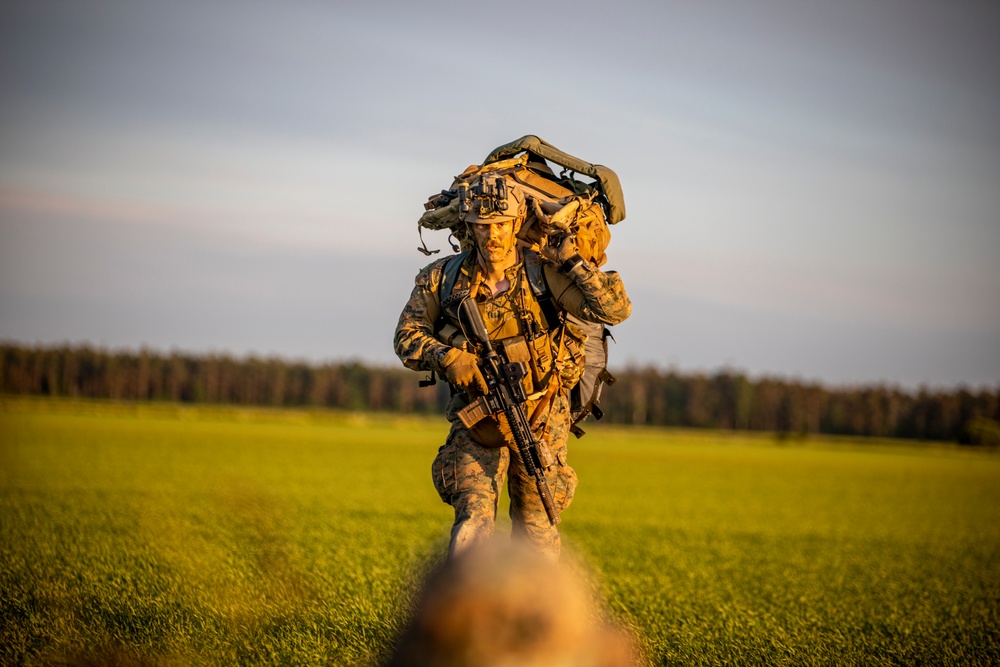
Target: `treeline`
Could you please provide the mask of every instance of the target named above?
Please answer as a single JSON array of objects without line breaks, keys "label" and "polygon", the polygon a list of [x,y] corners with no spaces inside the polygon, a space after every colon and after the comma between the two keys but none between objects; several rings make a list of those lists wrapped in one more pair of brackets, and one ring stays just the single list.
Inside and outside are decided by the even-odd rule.
[{"label": "treeline", "polygon": [[391,369],[372,367],[356,362],[313,364],[286,361],[279,358],[235,357],[223,354],[190,355],[176,352],[165,354],[149,351],[108,351],[87,346],[31,347],[3,344],[0,348],[0,393],[139,401],[160,401],[288,407],[314,406],[340,409],[413,412],[435,412],[446,399],[439,391],[418,389],[416,374],[403,368]]},{"label": "treeline", "polygon": [[817,384],[766,377],[752,380],[737,372],[721,371],[711,375],[682,373],[652,369],[632,369],[618,375],[621,379],[602,398],[601,405],[614,421],[633,424],[656,424],[741,430],[770,431],[786,435],[826,434],[957,441],[962,443],[1000,445],[1000,389],[973,391],[963,388],[945,391],[921,388],[915,393],[884,385],[830,388]]},{"label": "treeline", "polygon": [[[274,358],[235,358],[229,355],[112,351],[85,346],[31,347],[0,344],[0,392],[11,394],[92,398],[133,401],[161,401],[290,407],[314,406],[339,409],[429,413],[441,413],[448,398],[447,384],[420,389],[417,380],[425,376],[404,369],[370,366],[356,362],[310,364]],[[908,391],[885,385],[839,388],[768,377],[753,379],[728,369],[714,374],[686,373],[649,367],[618,370],[618,382],[605,390],[601,405],[611,423],[768,431],[795,436],[816,433],[909,438],[1000,445],[1000,389],[974,391],[966,389]]]}]

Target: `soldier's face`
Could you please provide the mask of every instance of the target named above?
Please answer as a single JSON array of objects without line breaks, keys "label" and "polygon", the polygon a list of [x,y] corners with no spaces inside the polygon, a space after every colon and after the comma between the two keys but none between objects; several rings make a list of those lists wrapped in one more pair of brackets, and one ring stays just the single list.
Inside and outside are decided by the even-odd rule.
[{"label": "soldier's face", "polygon": [[515,224],[513,220],[489,224],[476,223],[471,225],[476,244],[481,251],[484,258],[492,264],[502,264],[511,257],[515,246]]}]

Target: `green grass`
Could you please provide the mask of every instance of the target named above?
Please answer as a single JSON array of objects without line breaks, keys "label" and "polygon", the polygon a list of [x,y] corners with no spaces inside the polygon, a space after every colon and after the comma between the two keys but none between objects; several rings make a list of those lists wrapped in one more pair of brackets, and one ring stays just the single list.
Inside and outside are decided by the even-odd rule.
[{"label": "green grass", "polygon": [[[376,661],[393,639],[421,573],[445,551],[452,511],[438,500],[429,478],[430,462],[445,433],[444,421],[328,413],[7,399],[0,400],[0,664],[49,664],[74,659],[100,664],[366,664]],[[585,439],[571,443],[571,461],[581,477],[580,490],[561,527],[565,540],[594,569],[612,615],[635,631],[648,662],[673,665],[838,664],[1000,664],[1000,455],[960,447],[886,441],[833,440],[779,441],[767,436],[647,429],[593,428]]]}]

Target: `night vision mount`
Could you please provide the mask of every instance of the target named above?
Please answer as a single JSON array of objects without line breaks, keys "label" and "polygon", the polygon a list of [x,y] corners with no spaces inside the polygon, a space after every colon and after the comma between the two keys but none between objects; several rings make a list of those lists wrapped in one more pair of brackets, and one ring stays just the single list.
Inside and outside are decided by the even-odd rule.
[{"label": "night vision mount", "polygon": [[473,210],[473,203],[479,202],[476,213],[479,218],[487,218],[502,214],[508,209],[508,188],[506,178],[499,176],[492,179],[484,177],[471,185],[465,182],[460,182],[457,187],[459,202],[459,212],[463,218]]}]

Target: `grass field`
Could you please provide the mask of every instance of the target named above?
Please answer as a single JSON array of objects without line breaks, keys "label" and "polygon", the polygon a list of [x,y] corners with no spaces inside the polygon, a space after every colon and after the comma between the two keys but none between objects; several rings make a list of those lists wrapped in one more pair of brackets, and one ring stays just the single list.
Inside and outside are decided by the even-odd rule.
[{"label": "grass field", "polygon": [[[0,664],[369,664],[382,655],[398,628],[420,576],[445,550],[451,510],[437,499],[429,479],[430,462],[444,434],[443,420],[302,412],[0,399]],[[596,428],[571,446],[571,461],[582,479],[578,494],[562,525],[563,538],[593,569],[612,616],[633,629],[650,665],[892,664],[937,665],[1000,664],[1000,454],[950,446],[831,439],[785,440],[744,434]]]}]

